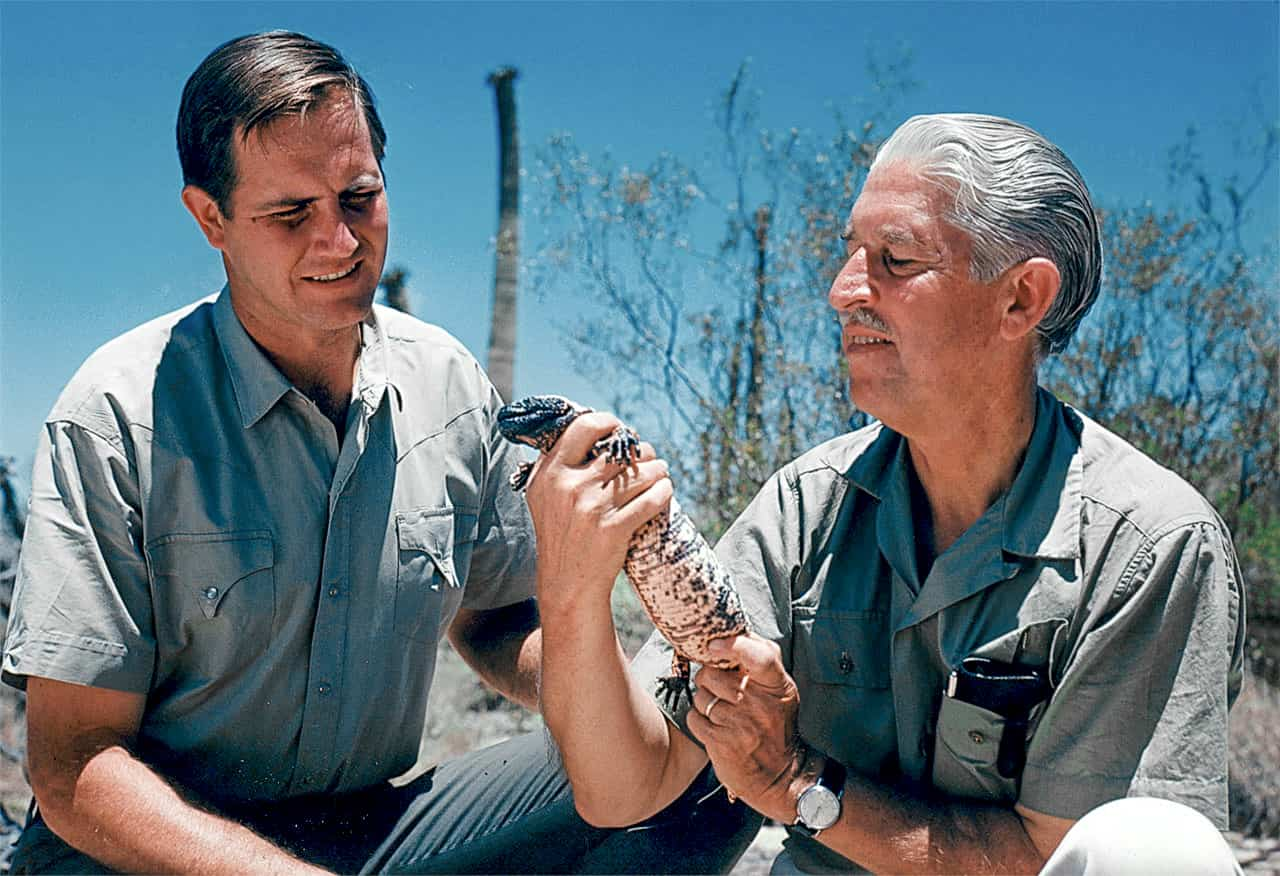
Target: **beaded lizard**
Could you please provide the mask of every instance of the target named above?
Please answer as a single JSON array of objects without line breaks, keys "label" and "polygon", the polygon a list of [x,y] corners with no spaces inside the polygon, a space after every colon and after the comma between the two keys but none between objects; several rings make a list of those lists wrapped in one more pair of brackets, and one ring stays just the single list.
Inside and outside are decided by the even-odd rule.
[{"label": "beaded lizard", "polygon": [[[631,538],[623,568],[654,625],[674,648],[672,675],[660,681],[659,692],[663,694],[670,709],[678,705],[681,695],[690,696],[690,661],[729,669],[736,664],[710,656],[706,646],[715,639],[731,637],[748,631],[746,617],[730,576],[673,496],[668,510],[640,527]],[[537,395],[506,405],[498,412],[498,428],[506,439],[548,452],[573,420],[590,410],[560,396]],[[629,466],[639,455],[639,438],[630,428],[621,426],[588,451],[587,460],[603,454],[613,463]],[[526,486],[534,464],[526,461],[510,478],[511,489],[518,491]]]}]

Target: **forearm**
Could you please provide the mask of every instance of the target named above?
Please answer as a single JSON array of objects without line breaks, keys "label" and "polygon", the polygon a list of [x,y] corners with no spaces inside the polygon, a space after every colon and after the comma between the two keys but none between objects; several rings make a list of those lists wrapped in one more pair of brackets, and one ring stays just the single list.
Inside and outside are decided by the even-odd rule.
[{"label": "forearm", "polygon": [[839,853],[874,872],[915,873],[961,872],[968,873],[1036,873],[1045,862],[1023,825],[1021,817],[1010,808],[936,799],[928,800],[896,792],[852,774],[847,779],[840,822],[820,835],[819,840]]},{"label": "forearm", "polygon": [[545,721],[556,741],[574,791],[576,806],[587,821],[600,826],[624,826],[645,819],[672,802],[706,761],[698,748],[671,728],[646,690],[628,671],[628,661],[617,640],[606,589],[574,588],[579,597],[560,611],[543,607],[542,702]]},{"label": "forearm", "polygon": [[37,797],[43,817],[50,828],[69,844],[111,868],[122,872],[211,873],[318,873],[325,872],[291,856],[241,825],[198,809],[186,801],[155,772],[117,744],[98,751],[84,763],[70,787],[37,787]]}]

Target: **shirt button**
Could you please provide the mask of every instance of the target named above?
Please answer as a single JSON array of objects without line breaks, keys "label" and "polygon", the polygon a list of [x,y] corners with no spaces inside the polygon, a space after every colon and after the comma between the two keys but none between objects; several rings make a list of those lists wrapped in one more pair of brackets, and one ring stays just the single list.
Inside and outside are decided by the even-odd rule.
[{"label": "shirt button", "polygon": [[326,683],[320,683],[317,689],[319,694],[326,695],[330,692],[331,688],[330,684]]},{"label": "shirt button", "polygon": [[854,663],[848,651],[842,651],[839,658],[839,671],[843,674],[849,674],[854,669]]},{"label": "shirt button", "polygon": [[206,599],[212,600],[216,599],[219,594],[219,588],[211,586],[204,590],[204,595]]},{"label": "shirt button", "polygon": [[975,730],[969,732],[969,737],[972,742],[977,745],[983,745],[986,741],[986,737],[982,732]]},{"label": "shirt button", "polygon": [[339,593],[339,589],[335,586],[329,588],[328,593],[329,597],[337,597]]}]

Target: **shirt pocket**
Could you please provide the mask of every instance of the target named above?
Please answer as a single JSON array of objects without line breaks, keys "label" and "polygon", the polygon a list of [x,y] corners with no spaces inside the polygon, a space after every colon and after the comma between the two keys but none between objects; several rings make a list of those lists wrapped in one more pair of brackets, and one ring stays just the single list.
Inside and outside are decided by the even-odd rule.
[{"label": "shirt pocket", "polygon": [[[932,764],[932,781],[935,788],[950,795],[993,801],[1011,801],[1017,798],[1026,749],[1039,717],[1044,712],[1045,699],[1011,719],[973,703],[944,694],[940,701]],[[984,657],[994,661],[1042,671],[1052,679],[1053,664],[1069,622],[1065,617],[1051,617],[1032,622],[1003,634],[971,650],[969,655],[956,654],[952,662],[958,665],[965,656]],[[1001,770],[1000,757],[1002,745],[1008,746],[1006,770]]]},{"label": "shirt pocket", "polygon": [[454,508],[430,508],[396,513],[398,553],[394,615],[395,632],[415,641],[430,641],[438,638],[442,603],[446,597],[445,589],[461,589],[454,551],[458,544],[454,529],[460,518],[472,515],[456,515]]},{"label": "shirt pocket", "polygon": [[1017,795],[1018,778],[1001,776],[997,763],[1002,739],[1006,729],[1006,719],[977,705],[943,695],[940,706],[933,756],[932,781],[935,788],[951,796],[996,801],[1013,801]]},{"label": "shirt pocket", "polygon": [[876,776],[896,744],[889,672],[889,655],[885,613],[877,611],[835,611],[823,609],[814,617],[795,616],[793,634],[793,673],[801,695],[799,731],[807,741],[859,772]]},{"label": "shirt pocket", "polygon": [[158,615],[167,619],[171,629],[180,630],[182,644],[199,650],[203,641],[221,640],[228,631],[239,641],[266,643],[270,638],[275,615],[274,546],[272,534],[264,529],[207,533],[185,533],[163,536],[148,543],[145,552],[149,563]]},{"label": "shirt pocket", "polygon": [[889,687],[889,654],[884,613],[879,611],[853,611],[821,610],[820,614],[809,619],[796,615],[795,661],[816,683],[881,690]]}]

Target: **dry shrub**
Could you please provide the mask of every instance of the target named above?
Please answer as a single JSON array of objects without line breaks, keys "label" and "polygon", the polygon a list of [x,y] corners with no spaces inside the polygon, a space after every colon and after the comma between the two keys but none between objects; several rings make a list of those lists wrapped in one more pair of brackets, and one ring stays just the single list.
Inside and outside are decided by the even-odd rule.
[{"label": "dry shrub", "polygon": [[1243,689],[1230,715],[1230,814],[1231,828],[1249,836],[1280,837],[1280,689],[1248,670]]}]

